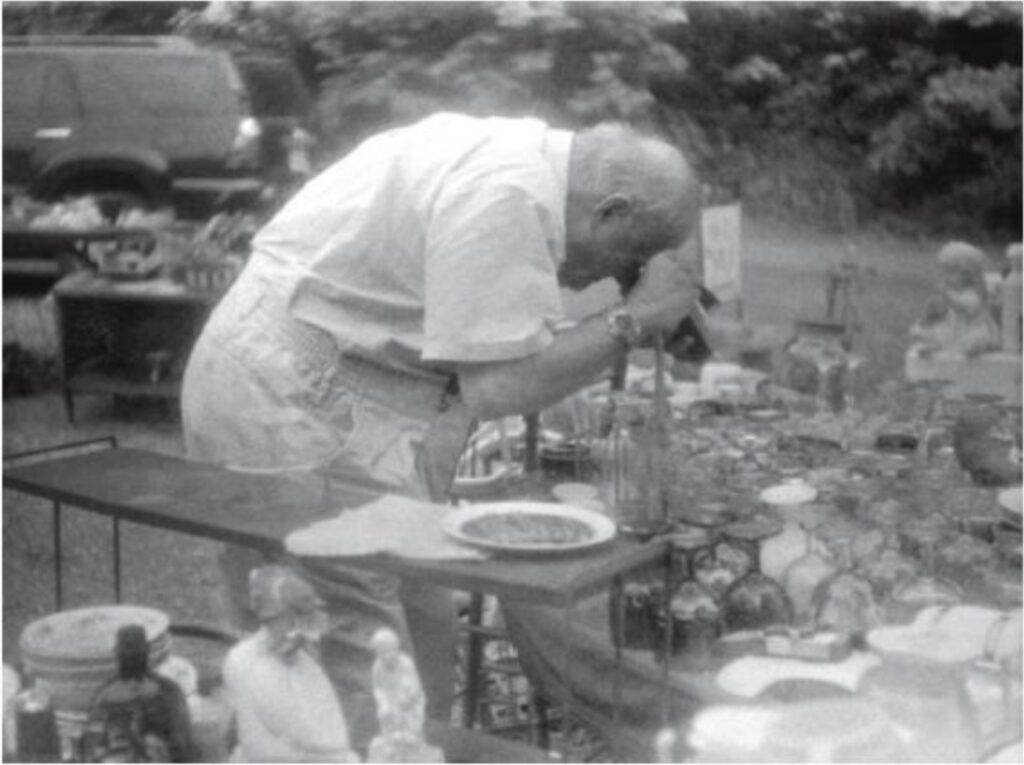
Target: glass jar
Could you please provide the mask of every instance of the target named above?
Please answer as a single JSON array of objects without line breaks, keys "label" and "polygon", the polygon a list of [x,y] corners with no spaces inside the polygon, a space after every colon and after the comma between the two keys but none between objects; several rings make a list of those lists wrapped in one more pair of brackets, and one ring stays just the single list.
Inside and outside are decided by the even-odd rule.
[{"label": "glass jar", "polygon": [[613,586],[609,595],[609,628],[613,645],[630,650],[656,650],[662,645],[662,636],[659,610],[663,610],[664,587],[657,584],[663,577],[662,573],[652,570],[622,583],[620,588]]},{"label": "glass jar", "polygon": [[719,605],[711,591],[696,581],[690,580],[682,583],[671,598],[668,612],[672,633],[671,643],[673,656],[679,657],[683,662],[692,667],[703,668],[710,666],[713,662],[713,645],[719,633],[721,613]]}]

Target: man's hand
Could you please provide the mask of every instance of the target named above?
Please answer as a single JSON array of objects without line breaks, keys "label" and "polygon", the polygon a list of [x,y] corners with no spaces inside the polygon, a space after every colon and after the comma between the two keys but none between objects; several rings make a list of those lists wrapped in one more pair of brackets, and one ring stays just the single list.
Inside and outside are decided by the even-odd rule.
[{"label": "man's hand", "polygon": [[683,259],[677,251],[665,251],[657,255],[648,262],[637,284],[628,294],[625,301],[626,306],[639,320],[645,332],[644,340],[648,343],[656,332],[663,332],[668,337],[675,331],[681,321],[690,313],[697,301],[699,294],[696,263]]}]

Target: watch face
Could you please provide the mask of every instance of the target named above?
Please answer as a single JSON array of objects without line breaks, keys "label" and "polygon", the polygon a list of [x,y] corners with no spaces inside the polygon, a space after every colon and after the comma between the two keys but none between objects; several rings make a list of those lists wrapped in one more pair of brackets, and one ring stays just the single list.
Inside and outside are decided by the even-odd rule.
[{"label": "watch face", "polygon": [[639,322],[635,316],[627,310],[623,309],[619,309],[612,312],[609,316],[610,323],[612,328],[613,334],[621,339],[631,346],[639,340],[642,331]]}]

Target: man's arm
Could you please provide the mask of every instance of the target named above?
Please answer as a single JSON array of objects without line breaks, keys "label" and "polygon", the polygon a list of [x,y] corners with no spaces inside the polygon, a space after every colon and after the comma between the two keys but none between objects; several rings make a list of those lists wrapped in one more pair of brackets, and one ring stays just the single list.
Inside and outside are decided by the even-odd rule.
[{"label": "man's arm", "polygon": [[[556,334],[553,342],[536,354],[513,360],[483,363],[461,363],[457,368],[463,400],[478,419],[492,419],[506,415],[538,412],[590,384],[626,352],[626,344],[609,332],[604,314],[598,314],[587,318],[570,329]],[[697,281],[687,263],[680,263],[673,253],[665,252],[651,260],[639,282],[626,298],[625,305],[639,319],[649,342],[655,332],[672,332],[690,311],[698,298]]]},{"label": "man's arm", "polygon": [[458,365],[458,372],[461,394],[464,401],[478,419],[485,420],[515,414],[526,414],[542,410],[590,384],[626,352],[626,345],[608,332],[603,313],[585,319],[569,329],[556,334],[554,341],[541,351],[528,357],[506,361]]}]

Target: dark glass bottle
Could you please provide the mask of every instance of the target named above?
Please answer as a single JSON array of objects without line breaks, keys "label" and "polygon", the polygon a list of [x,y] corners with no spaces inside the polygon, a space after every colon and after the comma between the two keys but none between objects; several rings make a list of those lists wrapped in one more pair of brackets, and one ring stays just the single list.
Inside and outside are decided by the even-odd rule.
[{"label": "dark glass bottle", "polygon": [[85,756],[92,762],[186,762],[195,760],[191,735],[188,708],[183,692],[173,681],[153,673],[148,666],[149,648],[144,628],[136,625],[128,625],[118,630],[116,646],[118,674],[96,692],[91,706],[85,740]]}]

